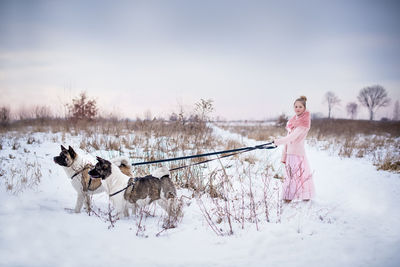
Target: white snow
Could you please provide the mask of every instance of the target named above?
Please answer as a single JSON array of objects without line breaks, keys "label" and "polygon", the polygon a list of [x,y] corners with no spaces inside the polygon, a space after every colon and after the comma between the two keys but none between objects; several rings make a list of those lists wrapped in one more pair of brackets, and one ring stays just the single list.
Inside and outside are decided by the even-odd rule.
[{"label": "white snow", "polygon": [[[317,196],[314,201],[284,205],[280,222],[275,219],[270,222],[259,221],[259,232],[254,224],[246,224],[244,231],[236,225],[232,236],[217,236],[208,225],[195,199],[187,200],[184,209],[184,216],[177,228],[167,230],[156,236],[162,229],[162,210],[157,208],[156,216],[147,218],[143,224],[146,228],[143,234],[136,235],[138,219],[133,217],[117,221],[115,227],[108,229],[109,224],[95,216],[90,216],[85,212],[78,214],[67,212],[64,208],[73,208],[76,194],[62,168],[53,163],[52,157],[59,155],[60,135],[52,140],[52,134],[37,133],[33,135],[38,142],[28,145],[24,141],[16,151],[12,149],[13,137],[8,135],[2,140],[3,148],[0,152],[1,163],[0,190],[0,266],[7,266],[225,266],[378,266],[400,266],[400,174],[377,170],[368,160],[355,158],[341,159],[313,146],[305,147],[313,170]],[[40,183],[14,196],[7,190],[4,181],[12,176],[10,166],[24,170],[28,161],[37,162],[42,174]],[[280,149],[267,151],[263,150],[249,153],[260,159],[264,158],[279,167]],[[215,134],[228,138],[235,138],[249,145],[260,144],[252,140],[248,140],[215,127]],[[107,196],[103,194],[94,196],[95,204],[103,208],[108,204]],[[79,140],[71,138],[68,143],[79,147]],[[179,190],[180,195],[191,196],[190,190]],[[210,166],[218,169],[219,162],[213,162]],[[274,180],[275,186],[279,186],[280,180]],[[229,168],[230,173],[235,172],[235,168]],[[211,203],[204,199],[206,206]],[[255,186],[259,185],[258,181],[254,181]]]}]

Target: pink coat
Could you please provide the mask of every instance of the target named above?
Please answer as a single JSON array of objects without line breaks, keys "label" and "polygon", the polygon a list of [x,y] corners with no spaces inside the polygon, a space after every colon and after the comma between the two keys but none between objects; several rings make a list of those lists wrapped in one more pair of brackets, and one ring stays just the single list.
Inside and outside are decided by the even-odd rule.
[{"label": "pink coat", "polygon": [[311,119],[310,118],[310,114],[307,110],[299,116],[295,116],[291,118],[288,122],[287,127],[288,133],[286,137],[281,138],[274,140],[274,143],[279,146],[280,145],[285,145],[282,156],[282,161],[285,161],[287,154],[292,154],[301,156],[305,156],[304,141],[310,128]]}]

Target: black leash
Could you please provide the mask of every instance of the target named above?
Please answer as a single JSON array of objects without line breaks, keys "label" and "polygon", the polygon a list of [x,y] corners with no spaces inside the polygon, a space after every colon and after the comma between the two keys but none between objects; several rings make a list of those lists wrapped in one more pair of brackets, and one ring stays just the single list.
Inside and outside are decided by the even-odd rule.
[{"label": "black leash", "polygon": [[131,184],[128,185],[124,188],[116,192],[109,195],[109,197],[111,197],[115,195],[120,193],[121,192],[125,191],[130,185]]},{"label": "black leash", "polygon": [[[149,164],[164,162],[179,160],[194,158],[202,157],[221,154],[230,153],[213,159],[210,159],[199,162],[178,167],[170,169],[169,170],[169,171],[173,171],[185,168],[210,162],[215,160],[224,158],[247,152],[258,149],[275,149],[277,146],[272,142],[268,143],[251,147],[247,147],[229,150],[214,152],[202,154],[174,158],[159,160],[151,161],[147,162],[135,163],[132,164],[133,166]],[[128,184],[126,187],[120,190],[109,195],[109,197],[111,197],[125,190],[130,186],[133,184]],[[136,182],[138,178],[135,178],[135,182]]]},{"label": "black leash", "polygon": [[82,172],[83,170],[76,172],[71,178],[71,180]]},{"label": "black leash", "polygon": [[212,159],[206,160],[199,162],[191,164],[189,164],[174,168],[173,168],[168,171],[173,171],[185,168],[192,166],[194,166],[210,162],[215,160],[220,159],[227,157],[233,156],[248,151],[240,151],[235,153],[224,155],[223,156]]},{"label": "black leash", "polygon": [[[272,149],[276,148],[276,146],[270,147],[264,147],[260,148],[259,146],[254,146],[256,147],[248,147],[248,149],[246,150],[240,150],[234,153],[229,154],[225,155],[212,159],[206,160],[199,162],[182,166],[170,169],[169,171],[173,171],[188,167],[193,166],[199,165],[201,164],[210,162],[215,160],[224,158],[240,154],[242,153],[251,151],[257,149]],[[262,146],[270,145],[272,143],[267,143],[269,144],[259,145]],[[221,152],[217,152],[215,153],[219,153]]]},{"label": "black leash", "polygon": [[86,164],[82,169],[78,171],[71,177],[69,178],[71,179],[75,178],[75,177],[83,172],[86,168],[89,168],[94,167],[92,165],[88,164]]},{"label": "black leash", "polygon": [[[121,192],[126,190],[129,186],[133,185],[134,187],[134,183],[128,183],[128,185],[124,188],[116,192],[109,195],[109,197],[111,197]],[[138,177],[134,178],[134,182],[138,182],[136,181],[140,179],[141,178],[136,178]]]},{"label": "black leash", "polygon": [[276,148],[276,147],[272,141],[268,143],[251,147],[247,147],[229,150],[207,153],[181,157],[173,158],[158,160],[150,161],[146,162],[132,163],[132,166],[144,165],[157,163],[173,161],[188,159],[194,158],[203,157],[221,154],[237,152],[241,151],[246,152],[251,151],[257,149],[272,149]]},{"label": "black leash", "polygon": [[[71,178],[71,180],[76,177],[76,176],[80,174],[87,168],[93,167],[91,165],[87,164],[84,168],[74,174]],[[89,180],[87,190],[91,191],[90,188],[92,182],[92,178],[93,177],[89,176]]]}]

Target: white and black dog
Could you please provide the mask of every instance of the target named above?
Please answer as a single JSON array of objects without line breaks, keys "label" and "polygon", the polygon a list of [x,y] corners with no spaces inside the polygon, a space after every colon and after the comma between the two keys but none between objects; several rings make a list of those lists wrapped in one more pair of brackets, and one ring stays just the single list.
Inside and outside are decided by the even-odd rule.
[{"label": "white and black dog", "polygon": [[106,189],[106,190],[110,195],[126,188],[125,192],[121,192],[114,195],[110,196],[112,202],[117,212],[125,216],[129,216],[129,207],[136,211],[136,207],[142,207],[155,201],[170,215],[173,210],[174,200],[176,196],[176,190],[169,176],[169,170],[165,168],[161,168],[157,170],[151,175],[140,178],[133,178],[123,174],[119,168],[109,161],[108,161],[97,156],[98,161],[93,169],[89,171],[89,175],[95,178],[101,178]]},{"label": "white and black dog", "polygon": [[[81,210],[84,203],[88,210],[90,206],[90,196],[94,194],[103,193],[105,189],[100,179],[92,179],[88,173],[93,168],[96,161],[95,158],[88,155],[79,155],[70,145],[68,149],[61,145],[61,151],[59,155],[53,158],[55,163],[63,167],[67,175],[70,179],[73,187],[77,193],[77,198],[74,211],[78,214]],[[129,175],[132,175],[129,160],[125,157],[114,158],[113,160],[123,171]]]}]

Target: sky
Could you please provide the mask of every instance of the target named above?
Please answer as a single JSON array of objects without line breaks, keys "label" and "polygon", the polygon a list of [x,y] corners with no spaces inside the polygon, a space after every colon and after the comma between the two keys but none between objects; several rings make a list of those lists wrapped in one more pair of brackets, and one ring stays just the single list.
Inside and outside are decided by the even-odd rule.
[{"label": "sky", "polygon": [[[378,111],[376,118],[393,117],[393,107],[396,100],[400,100],[400,8],[400,2],[383,0],[369,1],[327,1],[321,0],[299,1],[207,1],[8,1],[0,0],[0,106],[6,106],[16,113],[21,109],[38,105],[47,106],[59,114],[64,113],[64,105],[84,91],[97,102],[103,113],[132,118],[141,117],[150,112],[152,116],[165,117],[182,109],[189,114],[200,99],[212,99],[215,109],[212,116],[227,119],[268,119],[283,113],[293,115],[293,101],[301,95],[308,96],[307,108],[312,112],[327,116],[328,109],[323,97],[327,91],[333,91],[342,101],[332,112],[333,117],[348,117],[345,106],[350,102],[357,102],[357,95],[362,88],[378,84],[383,86],[392,100],[389,106]],[[360,105],[358,118],[368,119],[368,111]]]}]

